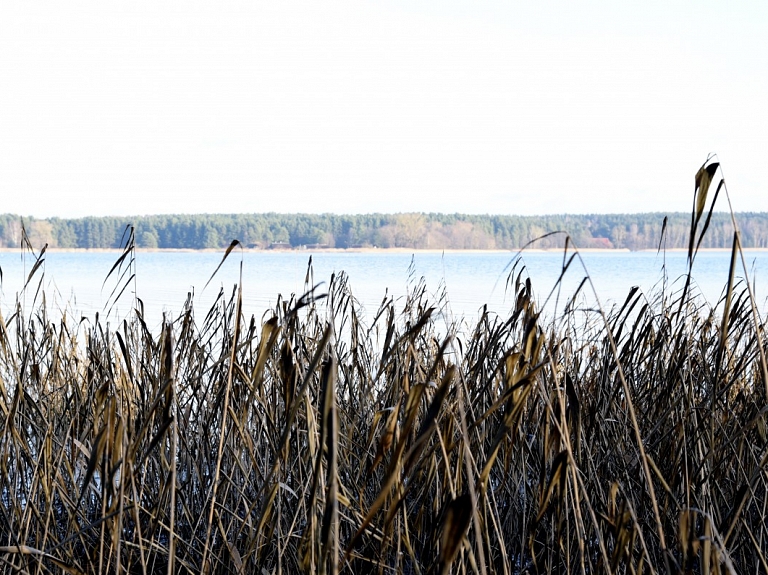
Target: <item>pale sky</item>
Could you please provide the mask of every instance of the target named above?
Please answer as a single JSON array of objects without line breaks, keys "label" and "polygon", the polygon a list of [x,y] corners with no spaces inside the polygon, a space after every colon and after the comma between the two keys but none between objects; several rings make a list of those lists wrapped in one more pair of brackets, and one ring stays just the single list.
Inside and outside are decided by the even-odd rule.
[{"label": "pale sky", "polygon": [[157,213],[310,212],[356,213],[409,211],[524,214],[690,210],[695,172],[711,151],[719,155],[736,211],[768,211],[768,23],[768,2],[682,1],[605,2],[411,1],[394,2],[192,1],[76,1],[3,0],[0,8],[0,211],[35,216],[139,215]]}]

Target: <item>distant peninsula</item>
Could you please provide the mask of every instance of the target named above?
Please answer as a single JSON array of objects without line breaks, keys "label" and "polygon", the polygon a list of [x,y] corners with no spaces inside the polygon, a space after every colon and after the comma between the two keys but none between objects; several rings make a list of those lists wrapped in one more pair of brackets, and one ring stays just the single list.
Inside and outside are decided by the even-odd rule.
[{"label": "distant peninsula", "polygon": [[[131,217],[90,217],[75,219],[51,218],[39,219],[11,214],[0,215],[0,248],[20,247],[25,232],[32,246],[67,249],[104,249],[121,247],[126,227],[133,226],[137,247],[152,249],[214,249],[227,247],[234,238],[251,249],[392,248],[437,249],[516,249],[553,231],[567,231],[576,246],[583,248],[623,249],[636,250],[658,248],[677,249],[686,247],[691,223],[690,213],[599,214],[525,216],[422,213],[374,214],[353,215],[260,213],[245,214],[154,215]],[[735,214],[741,233],[741,245],[746,248],[768,248],[768,212],[746,213]],[[714,212],[701,248],[724,248],[730,246],[734,234],[730,214]],[[550,248],[562,245],[563,236],[549,236],[538,240],[533,247]]]}]

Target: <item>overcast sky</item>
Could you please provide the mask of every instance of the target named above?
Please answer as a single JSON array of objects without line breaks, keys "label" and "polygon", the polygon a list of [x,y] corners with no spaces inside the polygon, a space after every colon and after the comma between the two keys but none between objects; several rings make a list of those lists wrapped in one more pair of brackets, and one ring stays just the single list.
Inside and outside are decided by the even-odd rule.
[{"label": "overcast sky", "polygon": [[156,213],[309,212],[365,213],[418,211],[517,214],[659,211],[689,211],[695,172],[711,151],[719,155],[736,211],[768,211],[768,2],[679,1],[607,2],[410,1],[380,2],[205,1],[51,2],[3,0],[0,8],[0,211],[37,216],[135,215]]}]

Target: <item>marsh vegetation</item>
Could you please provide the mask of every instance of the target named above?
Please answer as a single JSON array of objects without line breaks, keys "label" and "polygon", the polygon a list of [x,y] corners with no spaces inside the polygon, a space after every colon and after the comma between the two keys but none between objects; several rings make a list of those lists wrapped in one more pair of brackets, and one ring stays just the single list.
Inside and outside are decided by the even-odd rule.
[{"label": "marsh vegetation", "polygon": [[[362,313],[342,272],[317,288],[309,265],[305,295],[282,300],[262,317],[243,317],[241,287],[222,293],[212,308],[201,317],[190,303],[155,334],[144,323],[139,299],[129,317],[49,318],[38,278],[43,266],[31,265],[28,304],[0,322],[0,523],[2,568],[7,572],[130,573],[362,573],[652,573],[768,572],[768,391],[763,322],[746,283],[734,282],[740,251],[736,233],[730,274],[720,302],[704,302],[688,283],[676,293],[664,288],[647,296],[632,288],[622,303],[605,311],[593,299],[588,274],[576,293],[559,293],[559,284],[544,287],[538,297],[522,266],[513,264],[507,287],[514,303],[506,316],[483,312],[472,325],[446,322],[422,282],[414,281],[404,302],[384,298],[378,311]],[[707,224],[706,194],[718,167],[710,163],[699,172],[690,241],[691,271]],[[109,277],[117,280],[112,300],[129,297],[135,245],[130,241]],[[577,249],[562,236],[564,273],[584,274]],[[558,301],[550,315],[538,312],[547,298]]]}]

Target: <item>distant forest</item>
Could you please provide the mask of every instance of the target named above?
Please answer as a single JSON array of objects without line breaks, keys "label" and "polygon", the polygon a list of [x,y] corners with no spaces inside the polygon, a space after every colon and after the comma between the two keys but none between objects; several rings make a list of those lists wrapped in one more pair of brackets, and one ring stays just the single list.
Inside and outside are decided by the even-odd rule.
[{"label": "distant forest", "polygon": [[[134,225],[137,246],[143,248],[223,248],[236,238],[246,247],[267,249],[292,248],[355,248],[359,247],[457,249],[517,249],[533,239],[553,231],[566,231],[579,248],[599,248],[654,249],[659,246],[664,218],[668,218],[664,241],[666,248],[685,248],[687,244],[691,221],[688,213],[599,214],[585,215],[512,216],[421,213],[353,215],[267,213],[263,214],[203,215],[164,215],[133,217],[91,217],[79,219],[37,219],[8,214],[0,215],[0,247],[19,247],[22,237],[22,225],[33,246],[39,248],[46,244],[52,248],[118,248],[127,225]],[[737,217],[744,247],[768,248],[768,213],[738,213]],[[730,247],[734,229],[729,214],[715,212],[701,247],[717,248]],[[564,239],[560,236],[541,239],[534,246],[543,248],[561,246]]]}]

